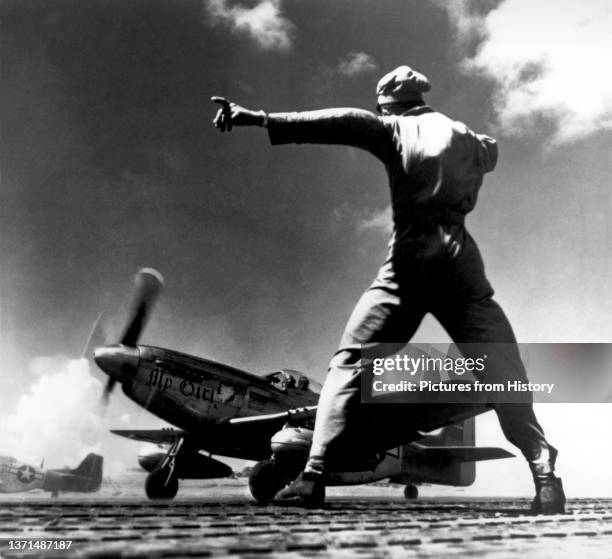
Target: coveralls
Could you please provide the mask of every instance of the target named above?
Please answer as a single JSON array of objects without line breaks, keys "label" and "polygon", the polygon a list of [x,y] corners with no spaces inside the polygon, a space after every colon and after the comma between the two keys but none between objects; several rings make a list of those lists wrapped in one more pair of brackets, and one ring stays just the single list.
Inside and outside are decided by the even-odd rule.
[{"label": "coveralls", "polygon": [[[426,313],[430,312],[441,323],[460,350],[478,343],[498,343],[498,350],[488,357],[489,367],[507,380],[528,381],[513,331],[502,309],[492,298],[493,290],[485,275],[483,263],[477,246],[464,226],[464,216],[474,208],[484,175],[494,169],[498,155],[497,142],[488,136],[474,133],[465,124],[452,120],[426,105],[419,105],[401,115],[379,116],[366,110],[345,108],[269,114],[268,132],[272,144],[301,143],[340,144],[363,148],[377,157],[386,166],[391,193],[394,228],[387,257],[372,285],[364,293],[351,314],[337,351],[332,359],[319,402],[309,462],[315,469],[329,469],[335,458],[334,450],[347,447],[341,444],[359,413],[361,382],[365,364],[361,358],[364,347],[392,354],[402,348],[413,336]],[[552,472],[551,450],[533,411],[532,400],[529,393],[520,404],[494,404],[501,426],[506,438],[519,448],[532,467],[543,473]],[[397,407],[388,403],[387,409]]]}]

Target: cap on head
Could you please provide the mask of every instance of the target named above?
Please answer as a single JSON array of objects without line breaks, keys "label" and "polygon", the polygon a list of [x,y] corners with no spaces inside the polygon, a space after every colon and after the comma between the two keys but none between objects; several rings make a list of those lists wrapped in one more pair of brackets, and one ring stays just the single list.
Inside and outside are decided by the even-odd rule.
[{"label": "cap on head", "polygon": [[381,78],[377,85],[376,91],[377,97],[377,104],[409,102],[422,98],[422,93],[431,90],[431,84],[426,76],[414,70],[406,65],[398,67]]}]

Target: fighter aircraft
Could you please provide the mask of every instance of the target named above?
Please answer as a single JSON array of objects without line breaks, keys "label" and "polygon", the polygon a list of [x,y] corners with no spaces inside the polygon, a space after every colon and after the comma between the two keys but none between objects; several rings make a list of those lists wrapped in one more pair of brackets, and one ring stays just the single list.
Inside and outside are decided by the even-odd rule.
[{"label": "fighter aircraft", "polygon": [[38,489],[51,492],[52,496],[56,496],[61,492],[95,492],[99,490],[102,479],[103,457],[96,454],[90,453],[85,458],[74,470],[69,468],[44,470],[40,467],[33,466],[19,461],[12,457],[0,456],[0,493],[7,493],[28,491]]},{"label": "fighter aircraft", "polygon": [[[137,343],[163,282],[161,275],[154,269],[143,269],[135,276],[136,290],[127,325],[118,343],[95,349],[94,360],[109,377],[102,398],[106,403],[117,382],[121,384],[123,392],[136,403],[177,428],[153,430],[116,430],[111,432],[136,440],[165,445],[168,451],[156,453],[140,463],[149,472],[145,484],[146,495],[153,499],[171,499],[177,494],[180,479],[201,479],[230,476],[231,468],[211,455],[217,455],[257,461],[249,479],[249,486],[255,501],[266,502],[295,477],[303,466],[310,446],[318,396],[314,382],[305,375],[285,368],[261,377],[215,361]],[[415,483],[425,482],[467,486],[474,481],[474,461],[513,456],[502,449],[474,447],[474,422],[460,423],[490,408],[481,403],[451,404],[410,407],[402,416],[403,430],[400,444],[397,437],[358,437],[348,450],[344,469],[330,477],[330,484],[361,484],[387,478],[407,484],[406,497],[416,497]],[[365,419],[364,432],[373,426],[373,421]],[[438,434],[426,434],[449,425]],[[383,445],[373,456],[372,449],[377,445]],[[365,440],[377,439],[369,447]],[[387,411],[396,406],[384,406]]]}]

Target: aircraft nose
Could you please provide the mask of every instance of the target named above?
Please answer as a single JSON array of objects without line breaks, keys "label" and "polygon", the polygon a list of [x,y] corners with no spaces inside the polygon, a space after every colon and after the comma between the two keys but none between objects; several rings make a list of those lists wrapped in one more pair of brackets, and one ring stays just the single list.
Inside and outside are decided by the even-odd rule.
[{"label": "aircraft nose", "polygon": [[131,347],[118,344],[119,345],[106,346],[95,350],[94,355],[94,359],[97,365],[107,374],[116,381],[121,382],[136,373],[139,363],[139,351],[137,347]]}]

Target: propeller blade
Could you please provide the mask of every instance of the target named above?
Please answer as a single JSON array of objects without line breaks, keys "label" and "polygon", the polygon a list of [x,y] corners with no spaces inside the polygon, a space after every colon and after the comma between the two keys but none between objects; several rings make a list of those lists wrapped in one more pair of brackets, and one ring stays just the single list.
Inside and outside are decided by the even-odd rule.
[{"label": "propeller blade", "polygon": [[[163,286],[163,277],[157,270],[150,268],[143,268],[135,275],[135,290],[127,324],[118,344],[131,347],[136,346],[153,306]],[[108,369],[114,362],[108,362],[108,351],[112,346],[97,349],[94,358],[98,364],[107,374],[113,374]],[[116,379],[109,376],[102,394],[101,403],[103,407],[107,407],[112,392],[116,384]],[[101,359],[106,359],[106,365],[101,365]],[[123,352],[127,351],[126,347]]]},{"label": "propeller blade", "polygon": [[135,278],[135,292],[133,300],[128,324],[121,338],[119,343],[124,345],[131,346],[136,345],[141,334],[153,305],[163,286],[163,277],[158,271],[151,268],[144,268],[139,271]]},{"label": "propeller blade", "polygon": [[110,400],[110,396],[114,388],[116,382],[113,378],[109,378],[105,386],[102,394],[101,401],[102,405],[106,407]]},{"label": "propeller blade", "polygon": [[94,348],[109,344],[106,338],[104,330],[101,325],[102,318],[104,313],[100,312],[93,324],[92,328],[90,332],[82,353],[82,357],[91,360],[95,349]]}]

